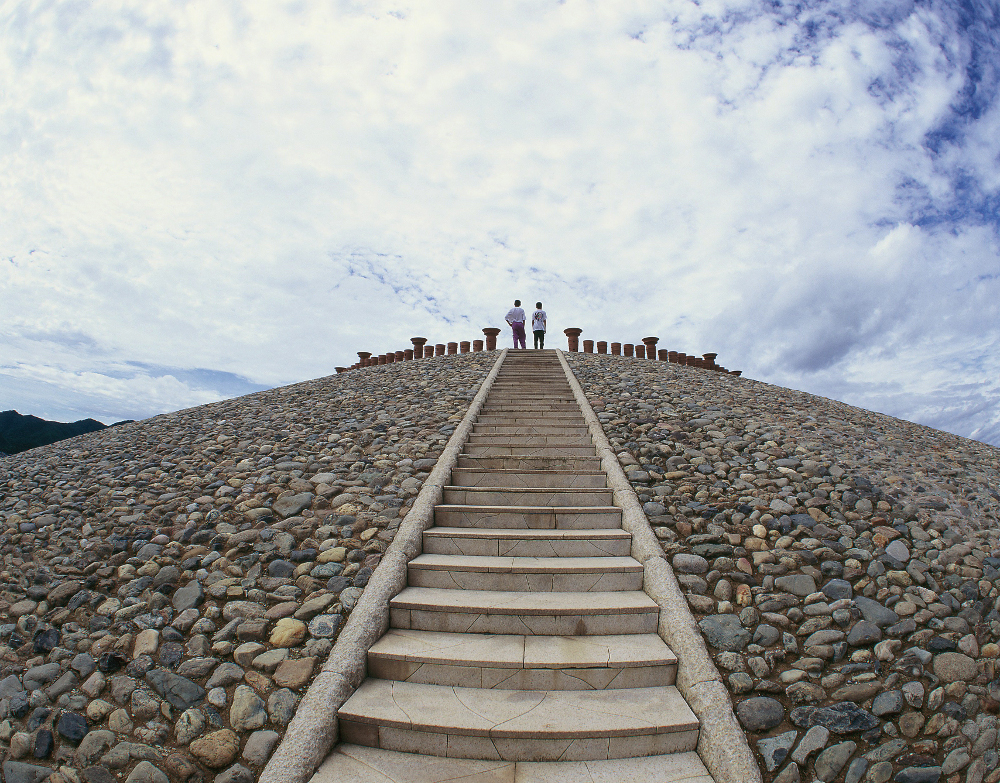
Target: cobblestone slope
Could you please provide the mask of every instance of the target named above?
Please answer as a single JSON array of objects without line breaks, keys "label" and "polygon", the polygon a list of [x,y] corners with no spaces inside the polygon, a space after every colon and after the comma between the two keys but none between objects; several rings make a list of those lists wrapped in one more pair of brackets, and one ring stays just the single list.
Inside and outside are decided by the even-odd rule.
[{"label": "cobblestone slope", "polygon": [[626,358],[570,353],[568,359],[603,424],[670,560],[731,693],[768,781],[874,781],[974,783],[998,781],[997,716],[1000,685],[996,670],[1000,633],[998,532],[1000,453],[994,447],[815,396],[704,370]]},{"label": "cobblestone slope", "polygon": [[188,410],[71,439],[0,460],[0,749],[5,783],[71,782],[254,781],[291,717],[435,460],[496,358],[496,353],[472,353],[365,369]]}]

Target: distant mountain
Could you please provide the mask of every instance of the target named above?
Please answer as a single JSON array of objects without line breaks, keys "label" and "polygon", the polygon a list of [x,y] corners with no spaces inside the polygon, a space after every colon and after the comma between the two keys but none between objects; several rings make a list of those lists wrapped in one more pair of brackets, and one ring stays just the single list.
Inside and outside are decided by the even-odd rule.
[{"label": "distant mountain", "polygon": [[78,435],[105,429],[107,425],[90,418],[70,423],[64,423],[49,421],[30,415],[24,416],[13,410],[0,412],[0,453],[10,455],[40,446],[46,445]]}]

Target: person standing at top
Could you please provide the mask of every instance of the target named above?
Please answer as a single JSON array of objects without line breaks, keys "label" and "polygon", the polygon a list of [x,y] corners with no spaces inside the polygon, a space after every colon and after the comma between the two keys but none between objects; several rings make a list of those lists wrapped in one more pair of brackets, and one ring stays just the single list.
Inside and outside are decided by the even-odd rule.
[{"label": "person standing at top", "polygon": [[525,326],[526,316],[524,310],[520,307],[521,303],[520,300],[515,300],[514,306],[508,313],[505,318],[506,322],[512,327],[513,334],[514,348],[517,348],[519,343],[521,349],[526,349],[526,343]]},{"label": "person standing at top", "polygon": [[536,302],[536,309],[533,314],[532,323],[534,338],[534,349],[544,349],[544,339],[546,330],[547,318],[545,311],[542,308],[542,302]]}]

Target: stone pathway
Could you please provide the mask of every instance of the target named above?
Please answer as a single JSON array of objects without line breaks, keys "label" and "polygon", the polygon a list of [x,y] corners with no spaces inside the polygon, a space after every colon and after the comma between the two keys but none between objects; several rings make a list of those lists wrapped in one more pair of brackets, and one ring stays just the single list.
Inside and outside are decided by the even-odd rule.
[{"label": "stone pathway", "polygon": [[642,590],[643,566],[629,555],[631,545],[581,414],[554,351],[509,352],[435,514],[435,525],[424,533],[423,553],[409,564],[407,587],[392,600],[390,630],[369,650],[368,678],[339,711],[340,742],[314,777],[312,783],[480,781],[535,782],[632,780],[662,783],[713,783],[695,750],[699,733],[698,720],[674,686],[677,659],[656,633],[659,608]]}]

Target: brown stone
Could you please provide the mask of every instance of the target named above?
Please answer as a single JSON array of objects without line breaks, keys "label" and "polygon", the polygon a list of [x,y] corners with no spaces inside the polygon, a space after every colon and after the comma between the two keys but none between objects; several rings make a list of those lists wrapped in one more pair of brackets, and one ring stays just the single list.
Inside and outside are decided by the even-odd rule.
[{"label": "brown stone", "polygon": [[627,357],[634,357],[634,349],[636,347],[632,344],[622,344],[623,355]]},{"label": "brown stone", "polygon": [[608,343],[605,341],[598,341],[596,344],[596,349],[598,354],[607,354],[608,350]]},{"label": "brown stone", "polygon": [[583,340],[583,349],[585,353],[594,353],[594,340]]},{"label": "brown stone", "polygon": [[658,337],[645,337],[641,339],[646,349],[646,357],[649,359],[655,360],[657,355],[656,352],[656,345],[659,339]]},{"label": "brown stone", "polygon": [[292,689],[298,689],[306,683],[312,675],[316,659],[311,657],[295,659],[287,659],[279,665],[273,676],[274,682],[280,687]]},{"label": "brown stone", "polygon": [[498,328],[491,327],[481,329],[486,337],[486,350],[491,351],[496,349],[497,337],[501,330]]},{"label": "brown stone", "polygon": [[435,344],[435,356],[442,356],[446,354],[446,344]]},{"label": "brown stone", "polygon": [[427,342],[427,338],[421,337],[413,337],[409,339],[413,346],[413,354],[414,358],[424,358],[424,347]]},{"label": "brown stone", "polygon": [[634,354],[636,358],[646,359],[646,349],[644,345],[636,344],[634,347]]},{"label": "brown stone", "polygon": [[484,340],[473,340],[472,343],[474,352],[480,352],[484,350]]},{"label": "brown stone", "polygon": [[610,346],[611,355],[617,356],[621,356],[621,350],[622,348],[621,343],[612,342]]},{"label": "brown stone", "polygon": [[567,337],[568,343],[568,351],[573,352],[579,352],[579,337],[583,330],[580,328],[569,328],[564,329],[564,333]]},{"label": "brown stone", "polygon": [[200,761],[210,768],[220,768],[232,762],[239,750],[239,739],[235,732],[229,729],[222,729],[209,734],[192,742],[189,746],[192,754]]}]

